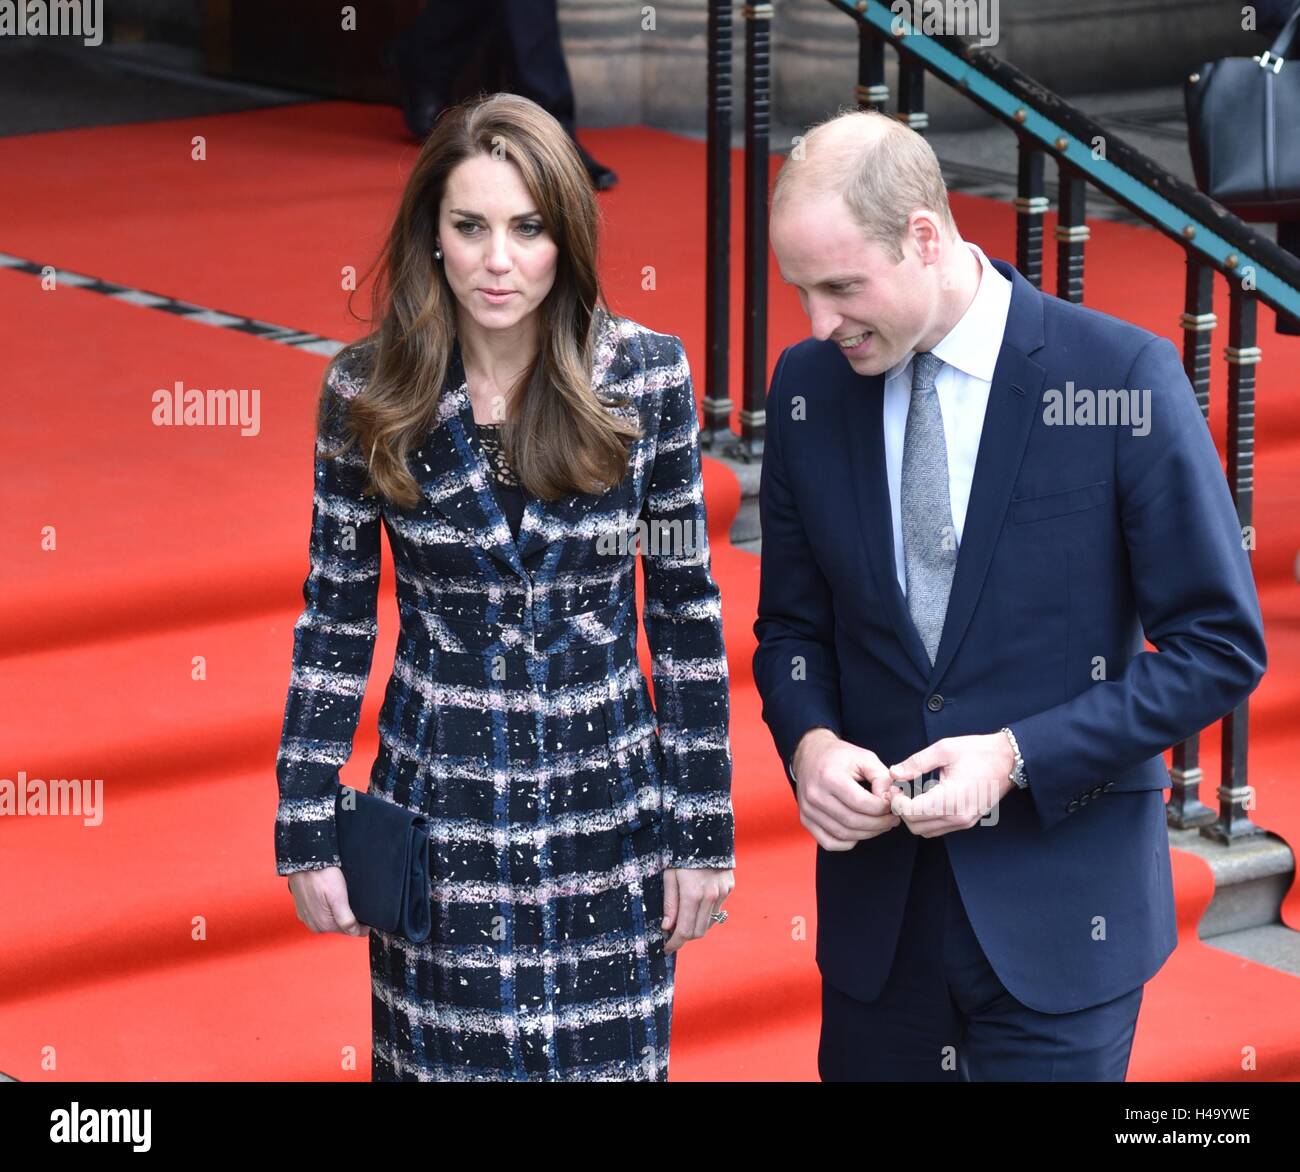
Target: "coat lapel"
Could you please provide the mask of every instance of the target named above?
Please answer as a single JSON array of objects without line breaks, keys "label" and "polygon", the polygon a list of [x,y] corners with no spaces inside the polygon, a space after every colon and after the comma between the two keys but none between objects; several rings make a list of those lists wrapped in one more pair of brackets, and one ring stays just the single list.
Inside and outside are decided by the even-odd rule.
[{"label": "coat lapel", "polygon": [[[412,456],[413,470],[429,505],[467,537],[517,575],[526,575],[524,561],[585,509],[590,494],[569,495],[550,502],[528,497],[517,542],[494,492],[488,461],[472,440],[474,428],[472,404],[458,341],[453,347],[434,425],[424,446]],[[619,334],[617,324],[607,318],[597,343],[593,366],[593,387],[599,387],[626,375],[625,364],[617,361]]]},{"label": "coat lapel", "polygon": [[963,638],[978,601],[1019,470],[1031,428],[1041,406],[1044,368],[1027,356],[1044,345],[1042,294],[1005,261],[990,261],[1012,284],[1012,295],[1003,341],[995,368],[983,424],[969,501],[942,633],[930,679],[940,681]]},{"label": "coat lapel", "polygon": [[436,422],[423,449],[413,457],[427,503],[468,538],[516,574],[523,571],[507,520],[496,501],[489,477],[491,473],[487,461],[471,440],[473,429],[472,405],[457,348],[449,364],[447,379],[439,400]]},{"label": "coat lapel", "polygon": [[957,564],[935,663],[932,668],[896,577],[892,517],[883,440],[884,375],[873,376],[847,394],[845,400],[849,420],[848,435],[865,438],[850,443],[853,474],[870,569],[897,636],[923,678],[931,684],[941,679],[963,638],[980,595],[1041,396],[1045,371],[1027,356],[1043,345],[1042,295],[1006,261],[990,261],[1013,285],[1006,330],[991,384]]},{"label": "coat lapel", "polygon": [[883,408],[885,375],[869,376],[865,386],[851,388],[845,399],[853,476],[861,522],[861,534],[867,549],[868,561],[877,588],[897,637],[923,678],[929,677],[930,665],[924,645],[908,613],[904,596],[896,577],[892,519],[883,437]]}]

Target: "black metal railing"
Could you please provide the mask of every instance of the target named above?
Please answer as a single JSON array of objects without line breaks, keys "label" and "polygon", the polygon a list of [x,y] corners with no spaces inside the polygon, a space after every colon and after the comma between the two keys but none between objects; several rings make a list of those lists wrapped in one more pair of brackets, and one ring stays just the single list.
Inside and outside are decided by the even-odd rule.
[{"label": "black metal railing", "polygon": [[[1185,371],[1208,422],[1215,273],[1222,274],[1228,283],[1227,475],[1247,550],[1253,550],[1253,487],[1258,305],[1262,302],[1285,318],[1300,318],[1300,261],[1008,63],[958,37],[923,35],[897,16],[883,0],[827,0],[857,23],[858,45],[857,105],[887,113],[891,96],[885,70],[887,46],[898,55],[898,91],[894,116],[922,134],[926,130],[925,79],[931,73],[999,120],[1017,135],[1016,268],[1040,289],[1043,277],[1043,217],[1048,209],[1044,164],[1054,159],[1059,180],[1056,296],[1080,304],[1084,298],[1087,193],[1090,184],[1156,228],[1183,248],[1186,266],[1185,300],[1181,320]],[[709,0],[708,361],[702,444],[744,461],[762,458],[767,374],[767,249],[772,3],[742,5],[746,45],[745,111],[744,364],[739,436],[730,429],[727,340],[732,1]],[[1248,701],[1222,719],[1221,771],[1217,812],[1200,800],[1199,735],[1173,749],[1168,823],[1229,844],[1263,833],[1247,814],[1254,804],[1247,771]]]}]

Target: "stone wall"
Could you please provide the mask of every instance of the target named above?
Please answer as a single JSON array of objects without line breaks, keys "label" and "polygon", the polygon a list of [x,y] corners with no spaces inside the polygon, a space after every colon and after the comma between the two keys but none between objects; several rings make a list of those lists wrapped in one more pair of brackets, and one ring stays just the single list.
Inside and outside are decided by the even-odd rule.
[{"label": "stone wall", "polygon": [[[997,10],[1000,39],[993,51],[1061,95],[1173,84],[1205,61],[1219,56],[1256,54],[1268,45],[1263,36],[1241,29],[1241,5],[1212,0],[1002,0]],[[707,5],[704,0],[670,0],[650,5],[622,0],[558,0],[562,33],[577,98],[579,125],[602,126],[634,123],[701,134],[705,131]],[[854,101],[857,41],[853,19],[824,0],[776,0],[773,23],[773,124],[802,126]],[[982,121],[981,113],[938,81],[927,78],[927,105],[933,125],[951,128]],[[734,65],[736,126],[743,110],[743,17],[738,3],[734,25]],[[894,81],[893,52],[886,51],[891,87]]]}]

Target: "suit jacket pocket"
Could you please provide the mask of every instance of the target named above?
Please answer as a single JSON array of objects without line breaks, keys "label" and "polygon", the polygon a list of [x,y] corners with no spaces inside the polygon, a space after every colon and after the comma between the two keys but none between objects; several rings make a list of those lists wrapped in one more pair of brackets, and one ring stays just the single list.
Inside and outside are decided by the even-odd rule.
[{"label": "suit jacket pocket", "polygon": [[1013,498],[1010,503],[1010,520],[1015,523],[1027,523],[1066,515],[1086,510],[1100,505],[1107,499],[1109,482],[1101,481],[1090,484],[1032,496]]}]

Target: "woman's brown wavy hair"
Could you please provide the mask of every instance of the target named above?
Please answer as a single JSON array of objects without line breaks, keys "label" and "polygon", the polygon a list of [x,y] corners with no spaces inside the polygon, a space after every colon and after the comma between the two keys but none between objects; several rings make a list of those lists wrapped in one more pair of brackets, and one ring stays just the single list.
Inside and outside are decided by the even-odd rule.
[{"label": "woman's brown wavy hair", "polygon": [[460,163],[479,154],[511,160],[519,169],[547,231],[559,247],[554,285],[538,309],[541,346],[533,364],[521,374],[501,429],[502,444],[521,482],[532,495],[551,500],[573,493],[602,492],[626,475],[630,442],[641,435],[636,423],[605,410],[621,400],[601,399],[593,390],[591,377],[595,345],[609,310],[599,288],[596,260],[599,216],[593,189],[577,149],[558,121],[538,104],[515,94],[481,95],[445,112],[424,144],[408,180],[385,247],[367,274],[379,267],[372,293],[371,333],[337,353],[327,370],[326,379],[337,364],[361,362],[364,389],[349,400],[343,449],[354,444],[370,457],[365,491],[407,508],[420,500],[419,486],[406,464],[408,453],[422,445],[434,423],[456,336],[457,301],[434,254],[441,205],[449,173]]}]

